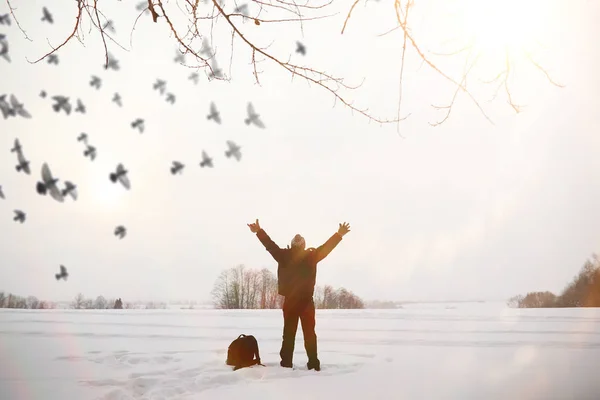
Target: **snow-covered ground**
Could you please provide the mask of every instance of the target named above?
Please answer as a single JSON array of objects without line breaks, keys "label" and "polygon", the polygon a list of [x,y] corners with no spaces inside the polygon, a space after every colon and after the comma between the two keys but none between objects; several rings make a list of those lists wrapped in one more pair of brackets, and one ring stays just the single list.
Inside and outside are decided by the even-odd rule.
[{"label": "snow-covered ground", "polygon": [[[299,369],[289,370],[278,367],[282,318],[280,310],[250,311],[191,310],[0,310],[0,398],[9,400],[56,399],[261,399],[429,399],[600,399],[600,380],[597,376],[600,365],[600,310],[589,309],[510,310],[502,304],[478,303],[408,305],[396,310],[318,310],[317,331],[322,372],[307,371],[301,331],[298,335],[294,362]],[[224,362],[228,344],[241,333],[253,334],[257,337],[265,367],[258,366],[233,372]]]}]

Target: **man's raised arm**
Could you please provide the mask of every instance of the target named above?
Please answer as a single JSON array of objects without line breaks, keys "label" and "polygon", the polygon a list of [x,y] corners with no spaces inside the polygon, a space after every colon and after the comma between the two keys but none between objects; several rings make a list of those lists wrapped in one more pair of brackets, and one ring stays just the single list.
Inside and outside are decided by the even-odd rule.
[{"label": "man's raised arm", "polygon": [[256,219],[256,222],[248,225],[251,231],[251,232],[255,233],[258,238],[263,245],[276,261],[279,262],[281,258],[282,249],[272,240],[264,230],[260,227],[258,219]]},{"label": "man's raised arm", "polygon": [[316,250],[316,256],[317,262],[322,261],[341,241],[344,235],[350,231],[350,227],[348,223],[342,223],[344,224],[339,224],[339,228],[337,232],[328,239],[323,245],[319,246]]}]

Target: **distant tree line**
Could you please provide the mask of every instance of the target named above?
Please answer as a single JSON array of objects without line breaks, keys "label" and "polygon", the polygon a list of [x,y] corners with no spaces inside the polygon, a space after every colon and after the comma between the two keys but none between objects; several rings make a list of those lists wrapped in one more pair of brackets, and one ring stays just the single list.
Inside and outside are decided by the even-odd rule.
[{"label": "distant tree line", "polygon": [[70,305],[70,309],[166,309],[166,303],[162,302],[132,303],[123,303],[122,298],[112,299],[108,300],[102,296],[99,296],[94,300],[90,298],[86,298],[82,293],[78,293]]},{"label": "distant tree line", "polygon": [[507,303],[509,307],[518,308],[545,308],[568,307],[600,307],[600,257],[594,253],[591,258],[586,261],[578,274],[567,285],[563,290],[559,296],[549,291],[539,292],[531,292],[524,295],[518,295],[511,298]]},{"label": "distant tree line", "polygon": [[29,309],[51,309],[56,308],[56,303],[48,301],[40,300],[37,297],[33,296],[24,297],[15,295],[11,293],[0,292],[0,308],[6,308]]},{"label": "distant tree line", "polygon": [[[260,270],[247,268],[243,265],[239,265],[223,271],[216,280],[212,290],[211,295],[214,307],[220,309],[277,309],[282,307],[284,298],[278,294],[277,278],[273,272],[265,268]],[[364,308],[364,302],[352,292],[342,288],[336,290],[328,285],[323,287],[316,286],[314,297],[316,308],[326,309],[345,309]]]}]

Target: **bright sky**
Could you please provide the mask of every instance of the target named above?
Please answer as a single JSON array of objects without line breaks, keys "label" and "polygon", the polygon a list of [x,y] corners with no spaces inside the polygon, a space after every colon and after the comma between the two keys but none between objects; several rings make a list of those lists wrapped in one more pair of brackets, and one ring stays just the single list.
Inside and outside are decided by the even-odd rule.
[{"label": "bright sky", "polygon": [[[100,2],[102,11],[114,21],[117,39],[129,52],[108,41],[109,51],[120,61],[121,71],[103,70],[103,44],[85,16],[85,47],[75,40],[58,52],[60,65],[28,64],[61,42],[72,30],[77,9],[72,1],[11,0],[20,23],[32,41],[26,40],[15,24],[0,27],[10,43],[11,64],[0,58],[1,93],[14,93],[34,117],[0,120],[0,181],[7,200],[0,200],[1,255],[0,290],[52,300],[69,300],[80,291],[91,298],[100,295],[130,300],[207,299],[219,272],[239,264],[276,271],[276,264],[245,225],[259,217],[261,225],[280,246],[286,246],[297,232],[305,236],[308,246],[318,246],[336,231],[339,222],[348,221],[353,229],[319,267],[318,283],[346,287],[366,299],[394,300],[499,299],[534,290],[561,291],[591,253],[600,249],[600,97],[599,3],[591,1],[543,1],[543,7],[513,6],[469,6],[438,0],[416,1],[413,33],[428,51],[455,51],[461,47],[454,35],[477,32],[476,50],[484,55],[467,83],[495,124],[489,123],[464,93],[460,93],[449,120],[434,128],[427,123],[444,117],[429,104],[447,105],[455,87],[422,64],[413,50],[407,51],[402,115],[412,114],[400,127],[403,138],[398,135],[394,124],[380,126],[334,102],[330,93],[291,76],[270,61],[260,63],[262,87],[253,82],[250,50],[236,38],[230,82],[207,81],[203,70],[197,87],[187,79],[190,70],[173,62],[176,46],[163,19],[155,25],[147,14],[139,20],[130,47],[130,32],[137,14],[134,1]],[[357,5],[344,35],[339,35],[349,3],[340,1],[340,15],[304,24],[304,37],[299,24],[240,24],[240,29],[285,60],[308,64],[345,78],[351,85],[366,81],[360,89],[343,93],[359,107],[367,106],[374,114],[393,118],[397,112],[402,31],[376,36],[394,27],[395,15],[391,2],[370,2]],[[537,59],[565,89],[550,85],[539,70],[519,56],[512,87],[515,103],[527,105],[519,115],[511,109],[502,90],[493,102],[488,102],[491,90],[477,80],[492,80],[504,67],[500,45],[532,44],[538,37],[547,48]],[[48,163],[55,176],[78,184],[79,199],[61,204],[34,191],[43,161]],[[229,76],[230,32],[221,20],[213,32],[219,64]],[[56,114],[51,107],[53,94],[83,99],[88,114]],[[9,151],[18,136],[33,169],[31,177],[15,171],[16,157]],[[130,170],[131,192],[110,182],[107,177],[120,161]],[[458,79],[467,53],[436,58],[447,73]],[[246,102],[252,101],[268,129],[245,126]],[[175,105],[168,104],[151,86],[160,77],[177,97]],[[99,152],[95,162],[83,157],[83,145],[75,139],[83,131]],[[225,158],[226,139],[242,145],[242,161]],[[219,126],[205,119],[212,100],[222,112],[223,124]],[[214,157],[215,169],[199,168],[202,149]],[[168,169],[174,159],[187,164],[182,175],[172,176]],[[146,118],[146,131],[141,135],[128,126],[136,118]],[[43,4],[54,14],[54,25],[40,22]],[[129,234],[122,242],[112,235],[115,226],[126,225]],[[61,263],[69,269],[68,282],[53,279]],[[14,208],[27,212],[27,221],[21,225],[12,221]],[[294,53],[296,39],[308,46],[306,58]],[[99,75],[104,82],[98,91],[88,85],[91,75]],[[123,98],[123,109],[110,101],[117,90]],[[175,2],[168,3],[173,15],[180,14]],[[3,3],[0,14],[9,12]],[[38,97],[42,89],[49,97]]]}]

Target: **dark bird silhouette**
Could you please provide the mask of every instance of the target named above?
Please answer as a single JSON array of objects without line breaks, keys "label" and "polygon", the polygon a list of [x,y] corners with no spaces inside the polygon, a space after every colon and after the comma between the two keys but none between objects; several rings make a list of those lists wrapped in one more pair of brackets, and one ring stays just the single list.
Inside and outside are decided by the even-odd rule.
[{"label": "dark bird silhouette", "polygon": [[14,146],[11,150],[11,152],[15,152],[17,153],[17,157],[18,163],[16,167],[17,172],[23,171],[25,173],[29,175],[31,172],[30,167],[30,163],[25,157],[23,153],[21,145],[18,139],[15,139]]},{"label": "dark bird silhouette", "polygon": [[296,44],[297,44],[296,53],[299,53],[303,55],[303,56],[306,55],[306,47],[301,42],[297,41]]},{"label": "dark bird silhouette", "polygon": [[77,99],[77,107],[75,108],[75,112],[79,112],[83,114],[87,113],[86,112],[86,108],[85,106],[80,99]]},{"label": "dark bird silhouette", "polygon": [[10,96],[10,101],[12,108],[12,112],[14,116],[15,114],[27,119],[31,118],[31,114],[24,108],[24,104],[19,102],[16,97],[12,93]]},{"label": "dark bird silhouette", "polygon": [[6,13],[8,14],[0,15],[0,25],[5,25],[9,26],[11,25],[10,14]]},{"label": "dark bird silhouette", "polygon": [[208,75],[209,79],[219,78],[223,78],[224,77],[222,69],[218,66],[217,62],[214,58],[213,60],[210,66],[211,66],[211,70]]},{"label": "dark bird silhouette", "polygon": [[265,127],[264,123],[260,120],[260,115],[256,113],[256,112],[252,104],[252,103],[249,102],[247,106],[247,112],[248,116],[244,121],[246,125],[254,124],[255,125],[260,128],[264,129]]},{"label": "dark bird silhouette", "polygon": [[10,63],[11,61],[9,54],[9,45],[8,41],[5,40],[5,35],[0,35],[0,57],[4,58],[6,61]]},{"label": "dark bird silhouette", "polygon": [[56,280],[60,280],[61,278],[66,281],[69,275],[66,269],[63,265],[60,265],[60,273],[55,275]]},{"label": "dark bird silhouette", "polygon": [[131,127],[135,129],[136,128],[138,129],[140,133],[143,133],[145,128],[144,121],[144,119],[142,119],[138,118],[131,123]]},{"label": "dark bird silhouette", "polygon": [[[234,9],[234,13],[243,14],[241,15],[247,16],[248,14],[248,5],[245,3],[238,6]],[[245,23],[245,18],[244,21]]]},{"label": "dark bird silhouette", "polygon": [[20,143],[18,139],[19,138],[16,138],[14,144],[13,148],[11,148],[10,152],[21,152],[22,148]]},{"label": "dark bird silhouette", "polygon": [[46,21],[50,23],[51,24],[53,24],[54,20],[52,15],[46,7],[43,7],[43,16],[41,20],[42,21]]},{"label": "dark bird silhouette", "polygon": [[68,181],[65,181],[65,187],[61,192],[62,196],[65,197],[69,194],[71,196],[73,200],[77,200],[78,194],[76,185]]},{"label": "dark bird silhouette", "polygon": [[206,167],[213,168],[213,160],[211,157],[210,158],[204,149],[202,152],[202,160],[200,163],[201,168]]},{"label": "dark bird silhouette", "polygon": [[127,232],[125,227],[121,225],[119,226],[117,226],[114,231],[114,235],[122,239],[126,236]]},{"label": "dark bird silhouette", "polygon": [[240,161],[241,157],[241,153],[240,151],[241,147],[236,144],[232,141],[228,140],[230,141],[227,141],[228,149],[225,153],[226,157],[228,158],[232,157],[232,156],[236,158],[237,161]]},{"label": "dark bird silhouette", "polygon": [[87,134],[82,132],[77,138],[77,141],[83,142],[86,146],[88,143],[88,136]]},{"label": "dark bird silhouette", "polygon": [[40,97],[42,98],[46,98],[47,96],[47,94],[43,89],[40,93]]},{"label": "dark bird silhouette", "polygon": [[162,96],[164,93],[166,89],[166,81],[158,79],[157,80],[154,84],[153,87],[154,90],[158,90]]},{"label": "dark bird silhouette", "polygon": [[5,119],[16,114],[15,113],[14,111],[6,100],[6,94],[2,94],[4,95],[0,95],[0,111],[1,111],[4,118]]},{"label": "dark bird silhouette", "polygon": [[3,190],[2,191],[2,187],[0,184],[0,198],[5,199],[5,196]]},{"label": "dark bird silhouette", "polygon": [[116,71],[120,70],[119,61],[116,59],[109,53],[108,56],[108,63],[104,65],[103,66],[105,70],[111,69]]},{"label": "dark bird silhouette", "polygon": [[176,103],[175,102],[175,98],[176,99],[174,94],[170,93],[168,93],[166,97],[166,101],[172,104]]},{"label": "dark bird silhouette", "polygon": [[210,109],[210,114],[206,116],[208,120],[214,120],[216,123],[221,124],[221,121],[220,112],[218,111],[214,102],[211,102]]},{"label": "dark bird silhouette", "polygon": [[128,172],[120,162],[117,167],[115,172],[114,173],[110,173],[109,177],[112,182],[115,183],[119,181],[128,191],[131,187],[130,181],[127,175]]},{"label": "dark bird silhouette", "polygon": [[45,195],[49,192],[51,197],[55,200],[59,202],[63,202],[64,198],[60,189],[58,188],[57,183],[59,179],[53,177],[47,163],[44,163],[42,167],[42,181],[37,182],[36,189],[39,195]]},{"label": "dark bird silhouette", "polygon": [[90,86],[95,87],[97,90],[101,88],[101,84],[102,82],[100,78],[96,76],[92,76],[92,78],[90,82]]},{"label": "dark bird silhouette", "polygon": [[83,154],[87,157],[88,155],[92,161],[94,161],[97,155],[97,153],[96,148],[90,145],[87,145],[86,149]]},{"label": "dark bird silhouette", "polygon": [[171,173],[174,175],[178,173],[180,173],[181,174],[184,167],[184,166],[185,165],[178,161],[174,161],[172,162],[172,166],[170,169]]},{"label": "dark bird silhouette", "polygon": [[182,52],[177,51],[174,60],[175,63],[179,63],[181,64],[185,63],[185,54],[181,53]]},{"label": "dark bird silhouette", "polygon": [[119,107],[122,107],[122,101],[121,97],[119,93],[115,93],[113,96],[112,102],[116,103]]},{"label": "dark bird silhouette", "polygon": [[103,27],[103,30],[108,30],[112,32],[112,33],[116,33],[114,26],[114,24],[112,20],[108,20]]},{"label": "dark bird silhouette", "polygon": [[205,37],[204,36],[202,46],[199,53],[207,56],[211,56],[212,54],[212,48],[207,38]]},{"label": "dark bird silhouette", "polygon": [[13,220],[21,223],[21,224],[25,222],[26,218],[26,214],[23,211],[19,210],[14,210],[15,216],[13,219]]},{"label": "dark bird silhouette", "polygon": [[51,54],[48,56],[47,63],[49,64],[53,64],[57,65],[59,64],[59,60],[57,55],[55,54]]},{"label": "dark bird silhouette", "polygon": [[64,96],[53,96],[52,99],[57,103],[52,106],[54,111],[58,113],[62,110],[64,110],[67,115],[71,115],[70,114],[72,107],[69,101],[69,98]]},{"label": "dark bird silhouette", "polygon": [[194,72],[195,73],[191,73],[188,79],[193,81],[193,83],[197,85],[199,80],[199,74]]}]

